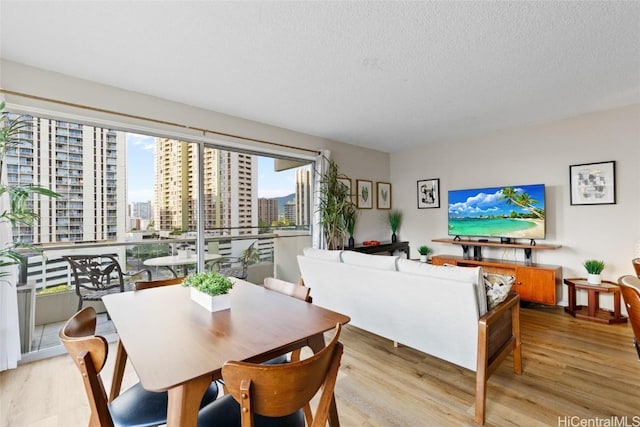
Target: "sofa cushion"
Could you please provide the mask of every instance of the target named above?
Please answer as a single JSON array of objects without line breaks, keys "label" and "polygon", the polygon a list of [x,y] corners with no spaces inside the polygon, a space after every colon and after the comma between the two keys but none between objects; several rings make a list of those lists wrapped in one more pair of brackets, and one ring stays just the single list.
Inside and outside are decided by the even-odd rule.
[{"label": "sofa cushion", "polygon": [[397,256],[372,255],[351,251],[343,251],[341,257],[344,264],[356,265],[363,267],[381,270],[387,270],[396,271],[396,261],[400,258]]},{"label": "sofa cushion", "polygon": [[397,263],[397,268],[399,272],[409,273],[452,280],[473,283],[476,289],[478,300],[478,307],[480,316],[484,315],[487,311],[487,299],[481,267],[475,267],[441,266],[404,259],[400,258]]},{"label": "sofa cushion", "polygon": [[329,261],[341,262],[341,250],[327,250],[307,247],[303,249],[303,254],[309,257],[319,259],[323,259]]}]

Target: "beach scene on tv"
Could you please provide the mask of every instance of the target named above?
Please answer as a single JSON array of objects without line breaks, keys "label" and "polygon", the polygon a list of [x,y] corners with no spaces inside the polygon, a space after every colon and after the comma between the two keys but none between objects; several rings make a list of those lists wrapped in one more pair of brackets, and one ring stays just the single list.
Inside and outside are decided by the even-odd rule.
[{"label": "beach scene on tv", "polygon": [[478,189],[456,190],[449,191],[448,210],[448,234],[459,236],[498,237],[541,239],[545,238],[545,219],[544,184],[505,187],[495,187]]}]

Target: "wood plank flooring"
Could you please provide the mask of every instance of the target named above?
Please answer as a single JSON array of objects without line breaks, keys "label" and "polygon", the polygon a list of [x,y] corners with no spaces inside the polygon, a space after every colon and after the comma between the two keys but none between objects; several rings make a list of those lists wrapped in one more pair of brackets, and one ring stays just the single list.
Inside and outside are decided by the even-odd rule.
[{"label": "wood plank flooring", "polygon": [[[486,426],[539,426],[614,425],[625,417],[628,425],[640,425],[640,364],[632,344],[632,331],[629,325],[602,325],[575,319],[564,313],[561,308],[547,308],[539,306],[521,310],[523,362],[524,375],[513,374],[511,357],[505,361],[489,380],[486,419]],[[392,342],[348,325],[343,331],[342,339],[345,349],[336,390],[338,408],[342,426],[416,427],[421,426],[473,426],[474,402],[474,373],[407,347],[394,348]],[[22,365],[17,369],[0,373],[0,427],[70,427],[87,425],[89,411],[79,374],[68,355]],[[113,349],[105,372],[105,387],[109,387],[114,353]],[[135,373],[129,364],[125,377],[125,387],[136,381]]]}]

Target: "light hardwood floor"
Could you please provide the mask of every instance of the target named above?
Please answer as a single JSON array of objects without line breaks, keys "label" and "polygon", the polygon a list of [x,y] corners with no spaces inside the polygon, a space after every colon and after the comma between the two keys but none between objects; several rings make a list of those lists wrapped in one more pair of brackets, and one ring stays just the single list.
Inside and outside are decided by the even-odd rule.
[{"label": "light hardwood floor", "polygon": [[[521,318],[524,374],[520,376],[513,373],[511,359],[507,359],[489,380],[486,419],[486,426],[525,426],[624,425],[609,424],[626,416],[628,425],[640,425],[640,364],[632,344],[632,333],[629,325],[602,325],[574,319],[558,308],[523,308]],[[342,338],[345,348],[336,393],[341,424],[345,427],[358,426],[410,427],[417,426],[473,426],[474,373],[406,347],[393,348],[392,342],[348,325],[343,331]],[[89,412],[79,374],[69,356],[63,356],[22,365],[18,369],[0,373],[0,427],[63,427],[86,426]],[[124,387],[136,381],[135,372],[128,365]],[[114,351],[105,372],[105,387],[109,387]]]}]

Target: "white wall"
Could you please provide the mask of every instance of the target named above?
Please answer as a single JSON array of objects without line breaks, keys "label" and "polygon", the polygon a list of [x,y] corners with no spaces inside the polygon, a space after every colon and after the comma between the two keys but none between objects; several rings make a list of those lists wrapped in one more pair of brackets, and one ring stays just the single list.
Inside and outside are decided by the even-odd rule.
[{"label": "white wall", "polygon": [[[619,276],[633,273],[631,260],[636,254],[636,242],[640,240],[640,104],[521,129],[498,132],[484,137],[406,150],[391,155],[390,163],[395,205],[403,210],[404,220],[400,232],[402,240],[408,239],[413,250],[424,243],[434,249],[435,254],[462,254],[458,246],[430,242],[435,238],[447,238],[447,190],[493,186],[544,183],[546,187],[547,237],[539,243],[553,243],[563,245],[559,250],[533,252],[534,262],[563,266],[563,277],[584,277],[586,273],[581,263],[587,258],[599,258],[606,262],[603,279],[616,281]],[[605,161],[616,160],[616,205],[570,205],[569,182],[569,165]],[[416,180],[440,178],[441,196],[439,209],[417,209]],[[522,261],[524,256],[522,251],[483,248],[483,256]],[[566,305],[566,285],[559,290],[562,299],[561,304]],[[603,298],[604,306],[612,304],[607,298]]]}]

